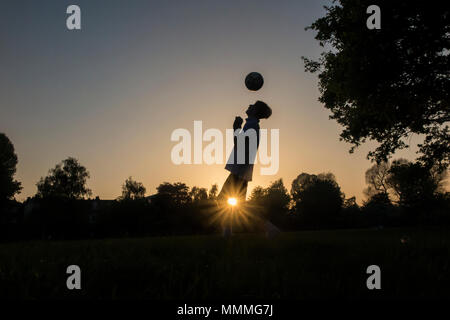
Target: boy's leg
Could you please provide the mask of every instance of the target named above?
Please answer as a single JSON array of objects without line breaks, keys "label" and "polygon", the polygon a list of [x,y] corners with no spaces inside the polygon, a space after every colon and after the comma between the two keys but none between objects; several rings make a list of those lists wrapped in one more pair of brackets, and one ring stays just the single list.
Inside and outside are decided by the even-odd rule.
[{"label": "boy's leg", "polygon": [[241,204],[245,202],[246,200],[246,196],[248,185],[248,181],[243,179],[239,178],[238,186],[239,190],[238,195],[237,197]]},{"label": "boy's leg", "polygon": [[227,199],[230,195],[232,193],[235,177],[236,176],[231,173],[230,173],[223,185],[221,190],[218,195],[217,198],[218,201],[226,201]]},{"label": "boy's leg", "polygon": [[225,216],[222,222],[223,236],[227,238],[231,236],[232,232],[232,227],[231,210],[227,203],[228,198],[232,195],[233,191],[235,188],[235,175],[230,173],[223,185],[221,190],[217,198],[217,204],[219,211],[226,210]]},{"label": "boy's leg", "polygon": [[231,236],[232,232],[232,223],[235,214],[234,210],[240,210],[231,206],[227,204],[228,198],[232,197],[238,199],[238,205],[242,206],[245,201],[247,192],[248,182],[245,180],[234,174],[230,173],[223,186],[217,198],[217,204],[220,209],[226,209],[226,214],[223,223],[223,235],[227,237]]},{"label": "boy's leg", "polygon": [[232,230],[233,220],[235,220],[236,216],[239,215],[239,211],[245,206],[246,195],[248,183],[247,181],[237,176],[233,176],[233,185],[232,192],[229,196],[237,199],[237,206],[229,206],[230,213],[229,218],[227,226],[227,232],[228,232],[226,236],[232,236]]}]

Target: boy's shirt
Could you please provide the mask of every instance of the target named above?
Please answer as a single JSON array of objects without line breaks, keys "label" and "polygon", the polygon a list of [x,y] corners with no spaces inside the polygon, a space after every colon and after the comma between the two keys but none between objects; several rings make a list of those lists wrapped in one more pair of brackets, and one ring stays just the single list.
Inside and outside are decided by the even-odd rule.
[{"label": "boy's shirt", "polygon": [[[237,163],[237,148],[238,144],[236,142],[225,167],[225,169],[247,181],[252,181],[252,176],[254,163],[256,156],[257,149],[259,146],[259,119],[255,118],[247,118],[243,129],[239,132],[238,136],[243,135],[246,131],[250,129],[254,129],[256,133],[256,149],[250,151],[249,142],[249,138],[245,138],[245,163],[241,164]],[[240,139],[238,137],[233,139]]]}]

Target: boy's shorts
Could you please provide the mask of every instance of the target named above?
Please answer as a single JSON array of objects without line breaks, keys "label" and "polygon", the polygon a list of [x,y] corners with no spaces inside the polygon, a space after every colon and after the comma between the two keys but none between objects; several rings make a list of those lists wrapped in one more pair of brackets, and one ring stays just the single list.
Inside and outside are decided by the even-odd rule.
[{"label": "boy's shorts", "polygon": [[230,173],[223,186],[221,191],[218,196],[218,200],[226,200],[231,197],[237,198],[240,201],[245,201],[248,183],[248,181],[232,173]]}]

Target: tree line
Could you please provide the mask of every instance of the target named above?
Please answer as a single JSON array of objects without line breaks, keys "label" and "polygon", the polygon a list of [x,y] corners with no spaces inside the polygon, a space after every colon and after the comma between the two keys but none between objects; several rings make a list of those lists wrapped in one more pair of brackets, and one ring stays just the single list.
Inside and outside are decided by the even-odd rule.
[{"label": "tree line", "polygon": [[[146,186],[130,177],[122,184],[122,193],[116,200],[104,200],[92,197],[92,192],[87,186],[89,172],[77,159],[70,157],[59,163],[37,182],[37,194],[21,203],[14,201],[14,195],[21,191],[21,184],[14,179],[17,161],[13,146],[5,134],[0,134],[1,162],[0,176],[1,192],[0,239],[67,239],[82,238],[215,233],[221,230],[220,218],[221,210],[216,200],[219,189],[216,183],[208,189],[195,186],[191,188],[181,182],[172,183],[164,182],[159,185],[155,194],[146,197]],[[262,232],[260,221],[268,220],[283,230],[290,231],[305,229],[385,227],[394,226],[450,224],[450,193],[443,188],[447,172],[435,167],[428,167],[418,162],[410,162],[404,159],[376,163],[365,172],[367,188],[363,191],[367,198],[360,207],[354,197],[346,198],[333,174],[329,172],[317,174],[301,173],[292,181],[289,191],[282,179],[274,181],[267,187],[258,186],[253,189],[246,202],[240,205],[234,228],[236,232]]]}]

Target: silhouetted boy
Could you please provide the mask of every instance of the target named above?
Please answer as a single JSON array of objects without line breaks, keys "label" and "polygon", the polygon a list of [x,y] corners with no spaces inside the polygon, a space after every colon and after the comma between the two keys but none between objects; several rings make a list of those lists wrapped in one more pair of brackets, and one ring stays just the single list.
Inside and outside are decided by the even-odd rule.
[{"label": "silhouetted boy", "polygon": [[[249,106],[246,112],[247,116],[245,126],[241,129],[243,119],[237,115],[233,124],[233,129],[236,133],[234,139],[234,149],[232,151],[225,167],[230,173],[223,186],[218,196],[218,200],[222,205],[226,205],[226,201],[230,198],[237,198],[238,204],[245,201],[247,191],[248,181],[252,181],[253,167],[256,156],[257,149],[259,145],[259,123],[260,119],[266,119],[270,117],[272,113],[271,108],[265,103],[261,101],[256,101],[255,104]],[[225,223],[224,233],[225,237],[231,235],[231,218],[229,222]]]}]

